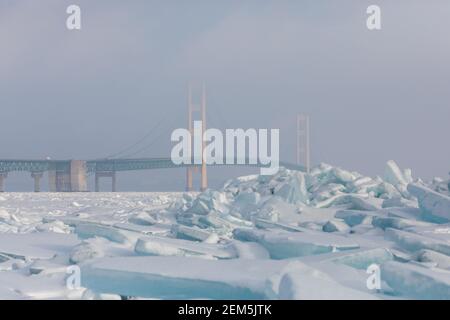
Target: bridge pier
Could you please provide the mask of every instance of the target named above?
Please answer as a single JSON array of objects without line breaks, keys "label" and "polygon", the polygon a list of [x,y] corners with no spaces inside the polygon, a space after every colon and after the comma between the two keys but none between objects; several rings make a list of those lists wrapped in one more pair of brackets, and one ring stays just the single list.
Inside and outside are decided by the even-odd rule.
[{"label": "bridge pier", "polygon": [[62,172],[58,172],[57,170],[56,175],[56,192],[68,192],[72,191],[71,189],[70,176],[69,172],[64,171]]},{"label": "bridge pier", "polygon": [[73,192],[86,192],[87,190],[87,168],[86,161],[80,160],[72,160],[70,163],[70,191]]},{"label": "bridge pier", "polygon": [[49,170],[48,174],[49,184],[49,191],[52,192],[69,192],[73,190],[71,190],[70,173],[65,170],[51,169],[53,170]]},{"label": "bridge pier", "polygon": [[100,192],[100,178],[111,178],[112,184],[112,189],[111,187],[112,192],[116,192],[116,172],[114,171],[97,171],[99,172],[95,172],[95,192]]},{"label": "bridge pier", "polygon": [[48,180],[49,186],[48,184],[49,192],[56,192],[56,170],[52,169],[48,171]]},{"label": "bridge pier", "polygon": [[6,178],[8,174],[7,172],[0,172],[0,192],[4,192],[4,181]]},{"label": "bridge pier", "polygon": [[31,176],[34,180],[34,192],[40,192],[40,183],[41,179],[43,176],[43,172],[33,172],[32,171]]},{"label": "bridge pier", "polygon": [[87,172],[86,161],[80,160],[71,160],[53,168],[48,171],[49,179],[49,192],[83,192],[87,191]]}]

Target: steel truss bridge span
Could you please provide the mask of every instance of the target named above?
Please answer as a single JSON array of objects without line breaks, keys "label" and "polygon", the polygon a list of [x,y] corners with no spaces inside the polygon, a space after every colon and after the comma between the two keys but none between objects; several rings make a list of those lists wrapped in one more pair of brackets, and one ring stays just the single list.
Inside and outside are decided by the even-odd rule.
[{"label": "steel truss bridge span", "polygon": [[[183,168],[196,167],[200,168],[202,164],[176,164],[169,158],[138,158],[132,159],[116,158],[114,159],[74,160],[38,160],[16,159],[0,159],[0,192],[4,190],[4,181],[10,172],[20,171],[25,172],[30,172],[33,179],[36,192],[40,191],[40,181],[44,172],[48,172],[49,176],[49,187],[50,191],[87,191],[86,175],[95,175],[95,189],[99,192],[99,179],[105,177],[112,178],[112,191],[116,191],[116,172],[146,170]],[[241,159],[243,163],[238,163],[236,157],[231,165],[226,163],[226,159],[223,160],[223,164],[212,164],[207,166],[232,166],[269,167],[258,162]],[[292,170],[305,171],[305,167],[287,162],[280,162],[279,166]]]}]

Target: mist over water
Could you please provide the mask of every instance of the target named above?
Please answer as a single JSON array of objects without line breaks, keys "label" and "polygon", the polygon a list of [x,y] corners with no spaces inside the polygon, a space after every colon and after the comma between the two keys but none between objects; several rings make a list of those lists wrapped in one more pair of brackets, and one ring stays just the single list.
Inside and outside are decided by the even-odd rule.
[{"label": "mist over water", "polygon": [[[325,162],[369,175],[382,174],[387,160],[394,159],[402,167],[411,167],[414,176],[429,179],[435,176],[448,177],[450,154],[448,146],[450,110],[450,39],[450,4],[446,1],[376,1],[382,9],[382,31],[371,32],[366,29],[366,8],[372,1],[214,1],[86,1],[76,1],[82,10],[82,31],[70,31],[65,28],[66,8],[73,1],[1,1],[0,6],[0,106],[3,115],[0,130],[0,158],[96,159],[114,154],[133,145],[156,127],[148,137],[120,156],[143,157],[170,157],[170,132],[187,124],[187,84],[189,80],[207,83],[207,124],[215,128],[280,128],[280,160],[295,162],[295,116],[301,111],[311,116],[311,139],[312,163]],[[185,171],[181,169],[119,173],[118,190],[184,190]],[[212,168],[208,171],[210,186],[219,186],[228,178],[242,174],[259,172],[257,168]],[[32,181],[28,173],[11,173],[7,179],[7,191],[32,191]],[[106,180],[103,189],[109,190]]]}]

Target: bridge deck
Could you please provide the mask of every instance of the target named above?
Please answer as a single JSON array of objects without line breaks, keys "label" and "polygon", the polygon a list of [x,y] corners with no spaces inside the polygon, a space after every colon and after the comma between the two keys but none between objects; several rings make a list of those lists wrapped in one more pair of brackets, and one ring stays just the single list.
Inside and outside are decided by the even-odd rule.
[{"label": "bridge deck", "polygon": [[[102,171],[125,171],[148,170],[156,169],[188,167],[197,165],[174,164],[170,158],[149,158],[127,159],[119,159],[105,159],[87,160],[86,163],[88,172],[90,173]],[[0,159],[0,172],[26,171],[31,172],[43,172],[52,170],[63,171],[69,171],[71,160],[35,160],[13,159]],[[245,159],[245,164],[232,164],[218,164],[208,165],[211,166],[226,166],[233,165],[246,166],[263,167],[267,166],[259,163],[252,163],[247,159]],[[286,162],[280,162],[280,166],[284,167],[288,169],[304,171],[304,167],[294,164]]]}]

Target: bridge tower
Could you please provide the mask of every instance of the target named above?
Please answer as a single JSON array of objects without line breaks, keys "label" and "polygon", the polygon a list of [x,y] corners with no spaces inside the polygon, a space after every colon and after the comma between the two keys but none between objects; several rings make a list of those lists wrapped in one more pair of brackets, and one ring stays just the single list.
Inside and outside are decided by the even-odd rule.
[{"label": "bridge tower", "polygon": [[[202,162],[200,171],[201,177],[201,183],[200,190],[203,191],[207,188],[207,171],[206,164],[205,160],[203,156],[203,151],[205,148],[205,143],[203,139],[203,134],[206,129],[206,89],[204,83],[202,86],[201,96],[201,100],[200,104],[196,104],[193,102],[192,87],[190,82],[188,88],[188,129],[191,135],[191,140],[194,136],[194,113],[199,112],[201,117],[202,125],[201,135],[202,137],[202,145],[201,149],[202,155]],[[186,172],[186,191],[193,191],[193,173],[198,171],[198,167],[187,167]],[[192,140],[191,141],[190,146],[191,150],[188,151],[192,153]]]},{"label": "bridge tower", "polygon": [[307,173],[311,172],[310,171],[310,120],[308,115],[304,114],[297,114],[297,126],[296,130],[297,142],[297,164],[304,166]]}]

